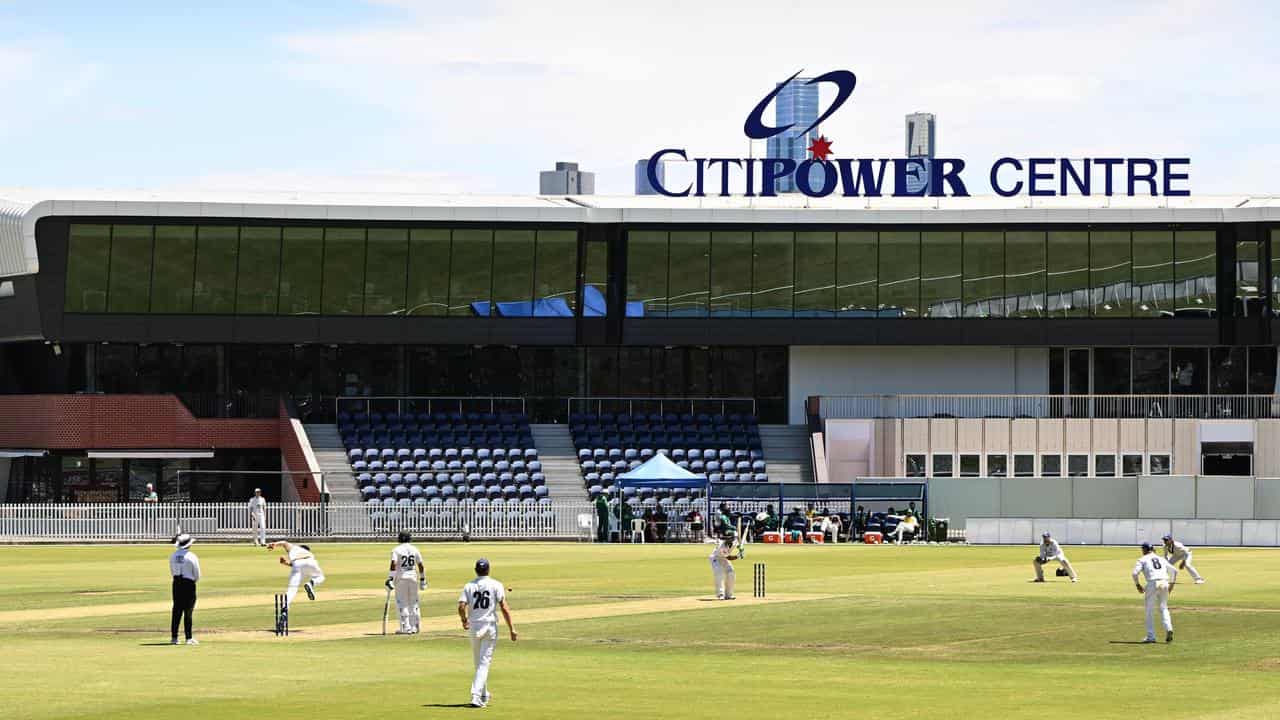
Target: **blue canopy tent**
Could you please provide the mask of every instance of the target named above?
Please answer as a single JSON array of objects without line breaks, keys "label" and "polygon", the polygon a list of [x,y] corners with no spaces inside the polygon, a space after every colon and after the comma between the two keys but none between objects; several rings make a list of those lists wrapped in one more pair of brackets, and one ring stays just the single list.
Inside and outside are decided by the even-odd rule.
[{"label": "blue canopy tent", "polygon": [[[636,488],[671,489],[678,488],[703,490],[708,504],[704,518],[710,518],[710,481],[703,475],[693,473],[678,466],[663,454],[655,454],[652,458],[632,470],[617,476],[618,510],[620,514],[624,488]],[[619,527],[622,532],[629,532],[629,529]]]}]

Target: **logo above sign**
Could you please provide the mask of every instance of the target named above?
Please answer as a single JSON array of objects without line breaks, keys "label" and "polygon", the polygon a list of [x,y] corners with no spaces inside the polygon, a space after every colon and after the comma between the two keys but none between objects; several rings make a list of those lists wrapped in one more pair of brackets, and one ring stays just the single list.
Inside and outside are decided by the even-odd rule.
[{"label": "logo above sign", "polygon": [[[847,197],[913,197],[970,196],[962,175],[967,163],[962,158],[901,158],[861,159],[832,157],[832,141],[822,134],[808,145],[809,158],[798,161],[791,157],[739,158],[691,158],[683,148],[667,148],[654,153],[647,162],[648,183],[660,194],[672,197],[705,197],[708,172],[719,178],[718,196],[732,196],[731,186],[742,185],[744,197],[776,197],[779,182],[789,177],[797,191],[809,197],[825,197],[837,193]],[[991,165],[988,177],[994,194],[1006,197],[1024,194],[1033,197],[1076,195],[1188,196],[1190,158],[1019,158],[1001,157]],[[799,80],[800,70],[765,95],[748,113],[742,130],[750,140],[767,140],[792,130],[797,123],[775,126],[765,123],[764,114],[786,87],[797,81],[809,85],[835,85],[836,98],[815,121],[793,135],[803,138],[847,103],[858,83],[855,73],[839,68],[810,79]],[[683,190],[675,191],[666,188],[657,170],[669,157],[693,163],[694,181]],[[884,182],[890,173],[891,185]]]}]

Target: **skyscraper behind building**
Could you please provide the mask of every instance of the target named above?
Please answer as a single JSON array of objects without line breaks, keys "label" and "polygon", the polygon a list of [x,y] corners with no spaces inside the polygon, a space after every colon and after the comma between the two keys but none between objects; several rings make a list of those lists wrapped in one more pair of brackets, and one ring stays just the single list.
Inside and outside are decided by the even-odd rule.
[{"label": "skyscraper behind building", "polygon": [[[649,181],[648,174],[648,159],[641,159],[636,161],[634,169],[634,193],[637,195],[658,195],[657,191]],[[655,173],[660,184],[665,182],[664,163],[659,162],[655,168]]]},{"label": "skyscraper behind building", "polygon": [[905,116],[906,134],[906,156],[912,158],[934,158],[936,151],[936,125],[934,113],[913,113]]},{"label": "skyscraper behind building", "polygon": [[[817,127],[807,133],[802,132],[817,120],[819,97],[818,85],[807,85],[809,78],[796,77],[785,85],[775,98],[775,127],[793,124],[790,129],[767,140],[767,158],[790,158],[798,164],[807,158],[807,150],[813,139],[817,138],[819,134]],[[793,175],[778,179],[775,188],[777,192],[793,192],[797,190]]]}]

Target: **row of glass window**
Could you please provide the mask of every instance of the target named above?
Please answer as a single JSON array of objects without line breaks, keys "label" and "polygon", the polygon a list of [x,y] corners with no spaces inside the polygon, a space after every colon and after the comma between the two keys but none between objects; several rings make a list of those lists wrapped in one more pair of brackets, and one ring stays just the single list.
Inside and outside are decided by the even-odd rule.
[{"label": "row of glass window", "polygon": [[1023,453],[1013,454],[935,453],[930,457],[922,453],[905,455],[905,476],[910,477],[1060,477],[1064,475],[1063,459],[1066,459],[1065,475],[1071,477],[1089,476],[1098,477],[1134,477],[1142,475],[1168,475],[1171,471],[1171,458],[1169,454],[1122,453],[1118,454],[1094,454],[1092,468],[1089,454],[1043,454]]},{"label": "row of glass window", "polygon": [[[577,270],[577,232],[572,230],[531,230],[282,227],[277,226],[74,224],[70,228],[65,303],[67,313],[145,313],[271,315],[569,316],[574,313]],[[589,260],[599,266],[593,274],[603,275],[604,254],[596,251]]]},{"label": "row of glass window", "polygon": [[1269,395],[1280,391],[1277,375],[1277,351],[1275,346],[1221,346],[1217,347],[1129,347],[1049,348],[1049,393],[1057,395],[1206,395]]},{"label": "row of glass window", "polygon": [[802,232],[778,231],[632,231],[628,233],[627,300],[642,302],[645,317],[883,317],[983,318],[1016,317],[1160,317],[1212,315],[1216,304],[1216,233],[1211,230],[1113,230],[1095,231],[985,230]]}]

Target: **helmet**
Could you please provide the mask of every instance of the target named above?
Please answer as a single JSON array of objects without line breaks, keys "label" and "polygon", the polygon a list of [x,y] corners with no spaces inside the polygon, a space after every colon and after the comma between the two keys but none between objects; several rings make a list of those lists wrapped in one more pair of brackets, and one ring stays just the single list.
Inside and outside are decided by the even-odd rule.
[{"label": "helmet", "polygon": [[1144,554],[1153,552],[1153,546],[1149,543],[1145,542],[1141,544],[1141,548]]},{"label": "helmet", "polygon": [[479,558],[475,564],[475,571],[477,575],[488,575],[490,570],[490,562],[485,558]]},{"label": "helmet", "polygon": [[1042,533],[1042,538],[1047,539],[1051,537],[1051,533],[1047,531],[1046,531]]},{"label": "helmet", "polygon": [[412,537],[410,532],[401,530],[398,534],[397,538],[400,543],[406,543],[410,542]]},{"label": "helmet", "polygon": [[1162,540],[1167,542],[1172,540],[1171,534],[1167,534],[1167,533],[1162,536]]}]

